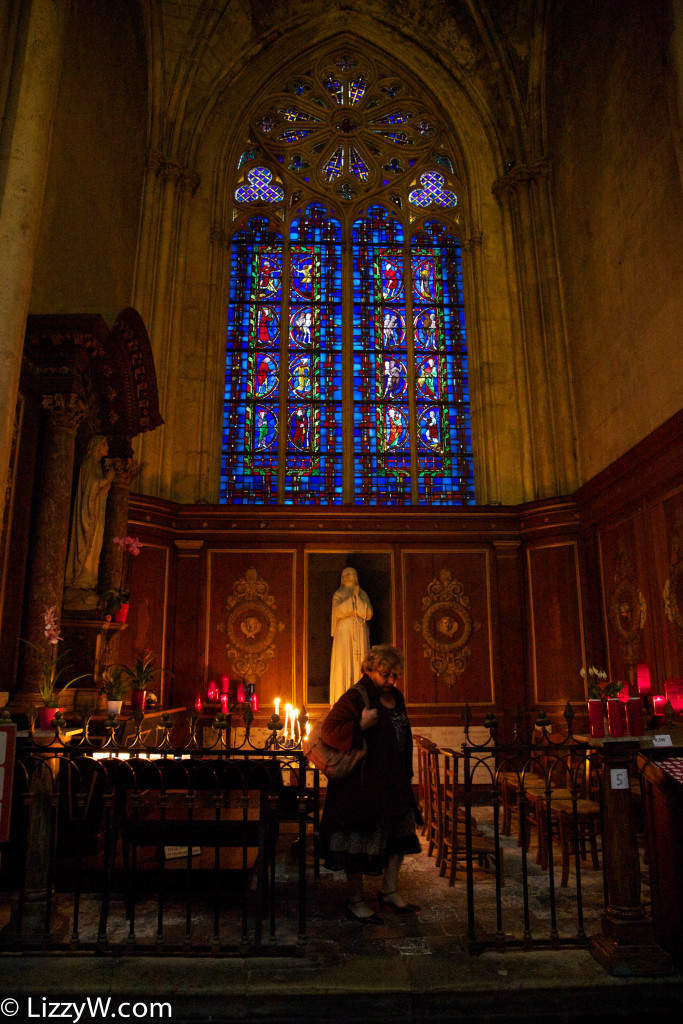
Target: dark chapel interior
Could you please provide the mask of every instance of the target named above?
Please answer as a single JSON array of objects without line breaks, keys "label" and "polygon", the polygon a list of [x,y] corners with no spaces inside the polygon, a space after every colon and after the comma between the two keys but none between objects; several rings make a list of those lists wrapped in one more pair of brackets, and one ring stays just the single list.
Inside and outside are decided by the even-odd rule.
[{"label": "dark chapel interior", "polygon": [[[569,704],[579,733],[587,730],[585,669],[594,664],[638,694],[638,667],[648,669],[652,697],[683,680],[683,147],[683,13],[677,0],[404,0],[172,0],[9,0],[0,12],[1,206],[0,388],[0,663],[7,710],[21,722],[36,699],[34,647],[43,643],[43,611],[54,607],[75,670],[92,674],[65,694],[68,714],[97,705],[104,667],[153,652],[160,707],[191,708],[224,676],[255,685],[254,730],[264,734],[276,699],[304,708],[314,720],[329,707],[330,607],[344,567],[353,566],[373,604],[370,643],[393,642],[406,653],[403,687],[413,729],[442,743],[460,743],[465,706],[479,725],[494,712],[502,738],[511,738],[518,708],[527,734],[542,711],[559,724]],[[456,398],[467,425],[438,465],[457,458],[470,483],[457,494],[418,479],[419,436],[401,490],[383,486],[382,455],[368,491],[356,484],[363,453],[354,424],[354,349],[359,335],[352,226],[372,208],[399,227],[402,250],[438,236],[454,240],[460,267],[466,379]],[[295,219],[314,208],[338,228],[340,276],[333,303],[342,327],[331,359],[339,379],[340,442],[335,497],[300,488],[284,425],[267,479],[237,501],[232,483],[248,478],[230,433],[230,364],[240,283],[239,240],[282,246]],[[103,469],[111,474],[96,591],[125,587],[131,594],[125,629],[106,619],[101,606],[78,609],[65,600],[65,571],[81,466],[93,435],[108,439]],[[140,553],[132,558],[114,540],[127,534],[140,540]],[[378,133],[369,98],[394,118]],[[435,180],[441,190],[419,204],[409,198]],[[235,611],[246,598],[254,622],[251,634]],[[315,111],[327,128],[306,139]],[[342,91],[363,78],[366,98]],[[438,631],[436,608],[456,624]]]}]

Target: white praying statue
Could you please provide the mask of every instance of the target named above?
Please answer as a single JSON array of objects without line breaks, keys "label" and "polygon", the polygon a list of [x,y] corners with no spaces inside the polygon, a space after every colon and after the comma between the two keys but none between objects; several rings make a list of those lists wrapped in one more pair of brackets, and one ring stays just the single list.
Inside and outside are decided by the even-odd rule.
[{"label": "white praying statue", "polygon": [[339,697],[362,677],[361,663],[369,649],[369,636],[368,621],[372,618],[373,610],[368,596],[360,587],[357,573],[354,568],[348,567],[342,571],[340,588],[333,594],[332,607],[331,634],[333,638],[330,677],[330,704],[334,704]]}]

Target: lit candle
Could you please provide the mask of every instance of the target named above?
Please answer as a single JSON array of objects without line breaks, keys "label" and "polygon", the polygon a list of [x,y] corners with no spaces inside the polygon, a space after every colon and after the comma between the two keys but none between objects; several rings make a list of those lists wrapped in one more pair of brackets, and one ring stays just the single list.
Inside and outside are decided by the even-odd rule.
[{"label": "lit candle", "polygon": [[311,725],[310,721],[307,721],[305,728],[305,735],[307,739],[310,734],[311,730]]},{"label": "lit candle", "polygon": [[201,697],[197,695],[195,702],[195,710],[198,711],[198,712],[202,710],[202,704]]},{"label": "lit candle", "polygon": [[229,710],[229,693],[221,693],[220,696],[221,709],[224,714],[227,714]]},{"label": "lit candle", "polygon": [[209,701],[215,701],[217,698],[217,689],[215,681],[210,681],[208,685],[208,689],[207,696]]},{"label": "lit candle", "polygon": [[665,713],[665,706],[666,700],[665,696],[660,695],[656,695],[652,697],[654,714],[659,717],[663,717]]},{"label": "lit candle", "polygon": [[230,681],[228,676],[224,675],[221,680],[221,692],[229,694],[230,688]]},{"label": "lit candle", "polygon": [[290,727],[292,711],[292,705],[288,703],[285,706],[285,717],[284,734],[283,738],[286,743],[288,736],[288,731]]},{"label": "lit candle", "polygon": [[279,717],[280,698],[279,697],[275,699],[274,704],[274,712],[276,717]]},{"label": "lit candle", "polygon": [[237,683],[237,699],[238,703],[245,703],[245,688],[243,683]]},{"label": "lit candle", "polygon": [[649,666],[645,665],[637,665],[636,669],[638,690],[641,695],[648,695],[651,691],[651,682]]},{"label": "lit candle", "polygon": [[254,712],[258,711],[258,697],[255,691],[251,697],[251,701],[252,709]]},{"label": "lit candle", "polygon": [[297,743],[300,742],[301,736],[301,732],[299,720],[299,709],[294,707],[293,711],[292,732],[292,738],[296,744]]}]

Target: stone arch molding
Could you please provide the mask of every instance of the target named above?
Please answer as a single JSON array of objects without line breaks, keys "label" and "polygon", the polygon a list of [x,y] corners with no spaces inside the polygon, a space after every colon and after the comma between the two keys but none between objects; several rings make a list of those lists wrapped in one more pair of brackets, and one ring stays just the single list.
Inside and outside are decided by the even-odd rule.
[{"label": "stone arch molding", "polygon": [[[142,490],[182,501],[216,501],[218,488],[225,339],[225,292],[228,267],[227,248],[233,223],[234,172],[250,121],[274,84],[311,62],[311,39],[320,29],[299,27],[268,42],[232,79],[225,69],[215,75],[201,103],[188,84],[186,92],[193,100],[185,129],[185,151],[193,154],[192,173],[202,188],[178,186],[166,230],[174,235],[173,245],[163,244],[164,188],[148,188],[145,200],[156,206],[157,215],[142,217],[140,284],[147,292],[136,296],[139,309],[157,309],[151,341],[160,370],[160,396],[168,418],[165,429],[140,441],[139,458],[146,468],[139,484]],[[525,249],[515,214],[501,209],[501,192],[494,196],[491,186],[502,177],[510,146],[499,136],[496,119],[473,87],[469,91],[461,68],[444,69],[407,34],[401,54],[389,54],[359,32],[345,32],[318,39],[315,53],[352,47],[365,50],[429,96],[434,109],[440,109],[460,186],[460,232],[463,245],[477,501],[512,503],[566,490],[554,469],[555,439],[534,424],[550,420],[550,380],[530,380],[528,366],[544,364],[528,358],[525,325],[521,322],[523,270],[516,255]],[[197,347],[193,379],[178,374],[188,342]],[[144,263],[160,254],[152,272],[144,278]],[[156,237],[145,237],[144,225],[156,225]],[[543,347],[546,339],[535,336],[533,345]],[[202,379],[198,396],[196,374]],[[534,323],[545,322],[539,312]]]}]

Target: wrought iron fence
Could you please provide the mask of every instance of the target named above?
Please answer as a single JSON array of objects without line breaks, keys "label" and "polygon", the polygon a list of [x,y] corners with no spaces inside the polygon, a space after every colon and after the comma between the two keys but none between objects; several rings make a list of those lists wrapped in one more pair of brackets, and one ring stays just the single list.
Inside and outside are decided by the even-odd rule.
[{"label": "wrought iron fence", "polygon": [[[44,744],[33,730],[17,758],[11,842],[3,854],[3,888],[14,894],[12,918],[3,935],[2,948],[16,950],[33,948],[124,953],[301,954],[305,950],[307,921],[307,832],[317,829],[319,782],[300,750],[279,743],[274,729],[266,748],[253,747],[247,722],[244,743],[234,748],[226,744],[229,717],[221,715],[214,721],[215,743],[200,743],[201,716],[194,715],[183,724],[166,715],[156,736],[144,733],[141,713],[123,747],[113,715],[105,723],[104,734],[94,742],[91,722],[85,721],[82,733],[67,739],[58,720],[51,741]],[[295,888],[284,901],[275,872],[276,841],[285,823],[296,835],[297,870]],[[277,914],[283,905],[296,907],[295,913]]]}]

